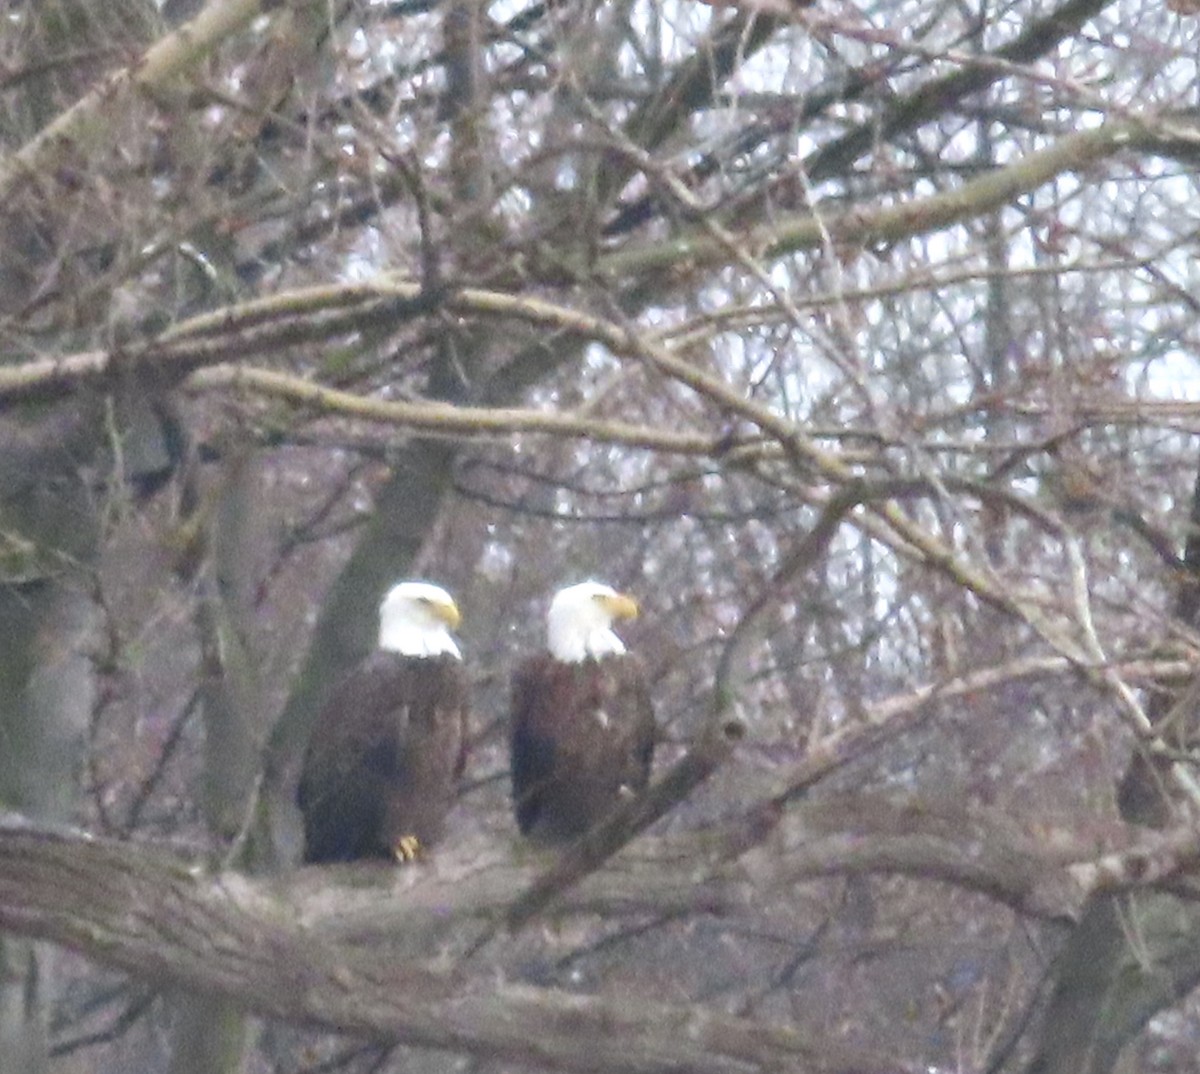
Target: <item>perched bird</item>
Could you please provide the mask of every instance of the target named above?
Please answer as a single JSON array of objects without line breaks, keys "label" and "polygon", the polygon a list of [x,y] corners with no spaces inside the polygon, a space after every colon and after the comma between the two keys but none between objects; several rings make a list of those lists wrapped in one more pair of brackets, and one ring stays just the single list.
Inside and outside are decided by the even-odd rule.
[{"label": "perched bird", "polygon": [[459,610],[447,592],[427,582],[404,581],[392,587],[380,605],[379,647],[335,686],[315,722],[304,760],[296,797],[303,816],[306,862],[352,861],[369,857],[409,861],[439,837],[464,767],[469,688],[459,648],[450,633],[460,622]]},{"label": "perched bird", "polygon": [[561,589],[553,598],[547,615],[548,651],[524,660],[513,676],[510,736],[513,803],[520,832],[543,845],[566,842],[580,835],[612,809],[622,797],[643,790],[649,779],[656,729],[645,673],[639,658],[629,653],[612,628],[614,620],[636,618],[637,603],[609,586],[591,581]]}]

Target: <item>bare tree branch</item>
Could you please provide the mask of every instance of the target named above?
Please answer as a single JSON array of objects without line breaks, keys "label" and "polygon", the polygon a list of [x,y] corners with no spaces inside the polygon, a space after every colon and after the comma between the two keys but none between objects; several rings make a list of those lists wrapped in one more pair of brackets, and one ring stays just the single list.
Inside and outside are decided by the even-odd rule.
[{"label": "bare tree branch", "polygon": [[808,1040],[803,1033],[763,1023],[724,1016],[706,1009],[579,995],[463,975],[328,941],[317,931],[297,924],[265,885],[232,875],[209,878],[142,848],[32,827],[8,817],[0,825],[0,921],[7,929],[60,943],[152,982],[221,994],[263,1015],[391,1041],[456,1050],[575,1071],[614,1071],[629,1074],[752,1074],[757,1071],[849,1072],[912,1069],[889,1058]]},{"label": "bare tree branch", "polygon": [[130,92],[151,95],[168,91],[179,76],[195,67],[222,41],[247,25],[267,6],[260,0],[211,0],[192,21],[158,41],[131,65],[110,76],[45,128],[31,141],[7,157],[0,166],[0,202],[9,202],[19,181],[25,177],[50,171],[58,153],[65,149],[76,150],[104,139],[122,114],[121,108],[113,108],[113,101]]}]

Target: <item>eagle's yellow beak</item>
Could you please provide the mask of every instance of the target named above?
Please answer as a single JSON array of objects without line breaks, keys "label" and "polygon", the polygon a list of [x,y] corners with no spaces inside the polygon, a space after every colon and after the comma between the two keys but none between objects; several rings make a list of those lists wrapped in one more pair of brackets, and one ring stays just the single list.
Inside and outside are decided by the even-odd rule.
[{"label": "eagle's yellow beak", "polygon": [[457,629],[461,622],[461,614],[454,600],[446,602],[432,602],[430,606],[434,615],[445,623],[452,630]]},{"label": "eagle's yellow beak", "polygon": [[638,603],[632,598],[626,595],[618,593],[613,595],[603,595],[596,597],[614,619],[636,619],[639,613]]}]

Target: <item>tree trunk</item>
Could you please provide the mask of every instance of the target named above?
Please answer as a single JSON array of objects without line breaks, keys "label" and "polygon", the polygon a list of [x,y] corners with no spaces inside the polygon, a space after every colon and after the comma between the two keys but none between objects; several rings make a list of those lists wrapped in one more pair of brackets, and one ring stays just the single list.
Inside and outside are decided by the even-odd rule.
[{"label": "tree trunk", "polygon": [[[93,617],[88,597],[61,580],[42,580],[0,589],[0,693],[0,802],[42,821],[68,820],[72,813],[92,705],[91,668],[82,646]],[[0,936],[0,1054],[5,1055],[4,1070],[19,1074],[34,1074],[48,1069],[45,997],[52,991],[53,951],[23,939]]]},{"label": "tree trunk", "polygon": [[[210,560],[201,583],[205,592],[197,606],[196,625],[201,647],[200,705],[205,729],[205,743],[202,799],[213,852],[213,867],[219,867],[230,858],[237,858],[249,823],[256,788],[261,741],[264,737],[263,707],[252,638],[254,583],[253,566],[259,531],[255,509],[258,471],[249,452],[236,445],[229,450],[211,515]],[[241,1069],[248,1037],[244,1010],[224,998],[179,992],[174,995],[170,1074],[234,1074]]]}]

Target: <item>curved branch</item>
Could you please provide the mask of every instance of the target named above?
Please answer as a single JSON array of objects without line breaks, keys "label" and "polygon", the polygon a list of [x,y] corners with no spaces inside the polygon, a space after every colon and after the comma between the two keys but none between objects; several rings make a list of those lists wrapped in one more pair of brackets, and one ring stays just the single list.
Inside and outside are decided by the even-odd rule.
[{"label": "curved branch", "polygon": [[[1143,149],[1154,151],[1154,136],[1133,122],[1111,121],[1096,128],[1064,136],[1050,146],[962,184],[959,188],[879,209],[844,213],[822,212],[820,217],[807,212],[785,216],[766,224],[733,233],[744,249],[755,251],[761,263],[807,249],[819,248],[826,241],[854,246],[896,243],[916,236],[928,234],[997,209],[1066,172],[1078,170],[1134,144]],[[595,271],[606,281],[677,271],[682,264],[693,270],[728,262],[726,245],[706,235],[690,235],[626,248],[598,261]]]},{"label": "curved branch", "polygon": [[9,929],[66,945],[151,982],[220,994],[266,1016],[415,1045],[456,1050],[572,1071],[604,1071],[631,1074],[730,1074],[798,1070],[836,1074],[867,1069],[899,1069],[891,1058],[845,1049],[828,1040],[812,1041],[796,1030],[716,1013],[700,1007],[586,996],[498,981],[491,972],[479,979],[328,940],[319,930],[297,923],[281,895],[263,883],[228,874],[209,879],[144,848],[33,827],[10,817],[0,820],[0,924]]},{"label": "curved branch", "polygon": [[244,366],[223,365],[197,372],[188,383],[189,389],[206,390],[225,388],[243,389],[317,409],[323,413],[389,423],[415,431],[452,436],[456,439],[529,433],[544,433],[673,454],[712,456],[729,449],[728,437],[688,433],[676,433],[656,427],[562,412],[509,407],[470,407],[446,403],[394,401],[361,396],[294,375]]},{"label": "curved branch", "polygon": [[[280,877],[252,878],[231,872],[211,877],[154,848],[92,837],[78,831],[33,825],[15,814],[0,814],[0,927],[57,942],[155,983],[183,985],[229,995],[268,1015],[397,1039],[471,1049],[496,1044],[492,1030],[434,1041],[424,1004],[471,993],[469,975],[432,968],[451,949],[465,947],[512,912],[512,897],[540,874],[546,856],[521,854],[491,837],[465,835],[447,842],[427,865],[398,870],[369,866],[311,867]],[[1145,886],[1179,888],[1200,858],[1200,838],[1188,827],[1156,833],[1114,822],[1103,847],[1092,832],[1078,837],[1066,830],[1032,833],[998,811],[905,797],[854,795],[778,808],[768,817],[753,809],[754,839],[744,840],[746,817],[713,828],[644,836],[556,899],[556,913],[613,915],[749,914],[765,895],[790,892],[798,882],[847,873],[878,872],[945,882],[985,894],[1024,913],[1069,917],[1089,893]],[[364,976],[395,990],[391,1003],[352,1016],[327,994]],[[376,952],[386,943],[395,973],[360,959]],[[559,1058],[565,1069],[581,1069],[577,1062]],[[277,988],[281,978],[305,985]]]},{"label": "curved branch", "polygon": [[223,40],[246,26],[268,6],[261,0],[214,0],[205,6],[193,20],[155,43],[136,61],[107,78],[41,131],[34,139],[0,162],[0,203],[9,202],[16,187],[26,176],[49,173],[58,154],[66,150],[78,151],[82,145],[100,142],[110,136],[113,124],[123,116],[122,110],[112,107],[113,99],[130,91],[152,95],[171,90],[179,76],[193,68]]},{"label": "curved branch", "polygon": [[[611,321],[536,298],[474,288],[462,288],[431,296],[420,283],[385,275],[365,284],[323,286],[292,291],[202,315],[178,325],[134,354],[93,353],[31,361],[0,370],[0,401],[58,398],[91,382],[111,378],[123,363],[145,363],[170,380],[178,380],[197,369],[372,327],[389,327],[437,307],[461,315],[508,318],[605,344],[616,353],[674,356],[660,344],[632,340],[625,328]],[[1184,144],[1194,150],[1200,134],[1187,117],[1115,120],[1059,139],[1055,144],[944,193],[878,210],[822,215],[798,214],[761,227],[730,234],[732,239],[763,262],[830,241],[838,244],[890,243],[931,232],[1004,205],[1067,171],[1073,171],[1127,148],[1161,153]],[[626,249],[598,260],[594,274],[612,280],[640,274],[719,265],[729,261],[728,244],[708,237],[685,238]]]},{"label": "curved branch", "polygon": [[[873,147],[894,138],[900,132],[913,130],[943,114],[966,97],[980,92],[1006,75],[1006,64],[1029,64],[1048,54],[1068,37],[1079,32],[1082,27],[1110,4],[1112,0],[1068,0],[1064,4],[1041,18],[1029,22],[1015,38],[996,49],[990,57],[970,57],[974,62],[923,83],[910,93],[888,101],[880,112],[814,153],[805,164],[810,181],[817,183],[843,172]],[[804,21],[818,25],[823,21],[819,16],[805,12]],[[1004,61],[1000,64],[988,63],[988,59]]]}]

